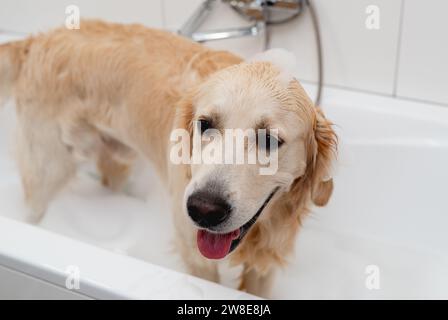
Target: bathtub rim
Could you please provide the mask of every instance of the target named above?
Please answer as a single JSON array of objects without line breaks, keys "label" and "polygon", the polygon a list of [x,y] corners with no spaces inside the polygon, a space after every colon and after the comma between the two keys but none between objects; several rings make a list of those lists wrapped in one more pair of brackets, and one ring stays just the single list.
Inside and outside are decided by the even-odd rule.
[{"label": "bathtub rim", "polygon": [[[0,216],[0,265],[9,269],[65,289],[68,273],[65,272],[69,266],[77,266],[80,271],[80,290],[74,290],[75,293],[94,299],[206,299],[258,299],[258,297],[192,276],[169,269],[129,256],[121,255],[93,245],[77,240],[31,225]],[[127,276],[123,277],[123,270],[126,270]]]}]

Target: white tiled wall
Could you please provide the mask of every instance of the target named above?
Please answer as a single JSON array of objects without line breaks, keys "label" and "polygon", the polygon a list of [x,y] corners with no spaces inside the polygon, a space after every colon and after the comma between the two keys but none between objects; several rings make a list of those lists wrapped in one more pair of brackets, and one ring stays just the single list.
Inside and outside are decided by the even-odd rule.
[{"label": "white tiled wall", "polygon": [[[408,98],[425,100],[448,105],[448,31],[448,20],[444,17],[448,12],[448,0],[313,0],[319,16],[323,43],[325,68],[325,84]],[[140,22],[149,26],[162,27],[172,30],[178,29],[203,0],[98,0],[94,1],[84,0],[0,0],[0,29],[27,32],[32,32],[63,23],[65,19],[65,6],[70,3],[79,5],[82,17],[97,17],[120,22]],[[272,47],[285,47],[295,52],[299,62],[298,74],[302,80],[314,82],[317,76],[316,50],[309,12],[305,12],[300,18],[290,23],[272,28]],[[217,7],[201,29],[244,26],[249,24],[226,5],[219,2]],[[229,49],[245,57],[251,56],[263,49],[263,37],[258,37],[212,42],[207,45],[217,48]],[[380,30],[370,30],[365,27],[366,9],[370,5],[376,5],[380,10]]]},{"label": "white tiled wall", "polygon": [[444,0],[406,0],[404,6],[404,15],[398,74],[397,91],[398,96],[414,98],[448,104],[448,1]]},{"label": "white tiled wall", "polygon": [[[388,94],[393,94],[394,78],[399,31],[399,21],[401,0],[340,0],[336,1],[320,0],[314,0],[315,6],[318,13],[321,28],[325,68],[325,80],[327,84],[335,85]],[[288,25],[281,25],[274,29],[272,45],[278,47],[286,47],[296,52],[300,62],[299,66],[304,80],[316,81],[316,49],[312,26],[309,12],[305,12],[303,17]],[[380,30],[370,30],[366,28],[365,21],[367,17],[366,8],[374,2],[380,9]]]},{"label": "white tiled wall", "polygon": [[45,30],[49,28],[61,25],[65,23],[66,15],[65,10],[68,5],[77,5],[80,9],[81,17],[87,18],[100,17],[107,20],[125,23],[138,22],[144,23],[149,26],[158,27],[163,27],[162,6],[162,0],[55,0],[0,0],[0,30],[6,30],[22,32],[36,32]]}]

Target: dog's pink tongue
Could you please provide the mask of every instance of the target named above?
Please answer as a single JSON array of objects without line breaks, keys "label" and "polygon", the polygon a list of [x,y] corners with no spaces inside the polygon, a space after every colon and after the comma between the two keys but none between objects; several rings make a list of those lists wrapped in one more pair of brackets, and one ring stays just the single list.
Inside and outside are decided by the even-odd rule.
[{"label": "dog's pink tongue", "polygon": [[225,257],[229,252],[232,241],[233,240],[239,237],[240,232],[238,228],[237,230],[226,234],[217,234],[211,233],[205,230],[198,230],[197,235],[197,243],[199,250],[203,256],[209,259],[221,259]]}]

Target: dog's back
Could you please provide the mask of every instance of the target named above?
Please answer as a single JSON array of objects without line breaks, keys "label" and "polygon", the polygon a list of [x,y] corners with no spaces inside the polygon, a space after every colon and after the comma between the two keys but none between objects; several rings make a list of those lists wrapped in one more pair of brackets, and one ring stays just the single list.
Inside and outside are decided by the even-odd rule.
[{"label": "dog's back", "polygon": [[82,21],[80,31],[61,28],[20,41],[0,46],[0,95],[4,100],[13,95],[15,99],[18,118],[18,130],[17,155],[27,202],[31,208],[31,221],[39,221],[46,209],[47,204],[54,195],[72,176],[76,167],[75,158],[79,155],[96,161],[103,176],[103,183],[113,188],[121,184],[125,178],[135,150],[143,154],[154,163],[161,175],[166,175],[166,152],[168,137],[178,100],[192,87],[213,72],[229,65],[239,63],[241,59],[229,53],[211,50],[191,41],[165,31],[152,29],[137,25],[125,25],[91,21]]}]

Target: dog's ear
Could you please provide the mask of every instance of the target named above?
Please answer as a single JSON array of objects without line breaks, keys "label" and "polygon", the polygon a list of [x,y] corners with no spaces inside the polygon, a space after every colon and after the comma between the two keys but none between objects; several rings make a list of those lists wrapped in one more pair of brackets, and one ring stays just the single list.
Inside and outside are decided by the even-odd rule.
[{"label": "dog's ear", "polygon": [[[189,152],[185,156],[190,160],[193,152],[193,132],[194,128],[193,124],[194,112],[194,99],[196,95],[196,89],[190,91],[181,98],[177,104],[176,112],[174,118],[173,129],[182,129],[188,132],[189,141],[189,145],[184,149],[182,149],[182,152]],[[191,178],[191,169],[189,165],[183,164],[186,168],[185,170],[186,178],[189,179]]]},{"label": "dog's ear", "polygon": [[333,180],[331,176],[332,163],[335,157],[337,148],[337,137],[332,128],[332,123],[326,119],[320,108],[315,108],[310,101],[310,107],[312,108],[310,120],[312,121],[312,126],[306,141],[306,150],[307,156],[305,173],[301,176],[295,179],[290,188],[287,198],[292,206],[294,212],[305,212],[310,199],[315,205],[322,206],[327,204],[331,196],[333,189]]},{"label": "dog's ear", "polygon": [[323,206],[327,204],[332,193],[333,189],[333,180],[331,176],[332,163],[335,157],[337,146],[337,137],[332,127],[332,123],[326,118],[320,108],[315,108],[315,117],[310,145],[312,149],[310,153],[312,157],[309,170],[312,172],[309,176],[311,180],[311,198],[314,203],[319,206]]},{"label": "dog's ear", "polygon": [[194,107],[193,102],[194,104],[194,98],[196,94],[196,90],[191,90],[181,98],[176,109],[176,113],[174,125],[175,128],[179,128],[187,130],[190,134],[191,138],[193,134],[193,127]]}]

